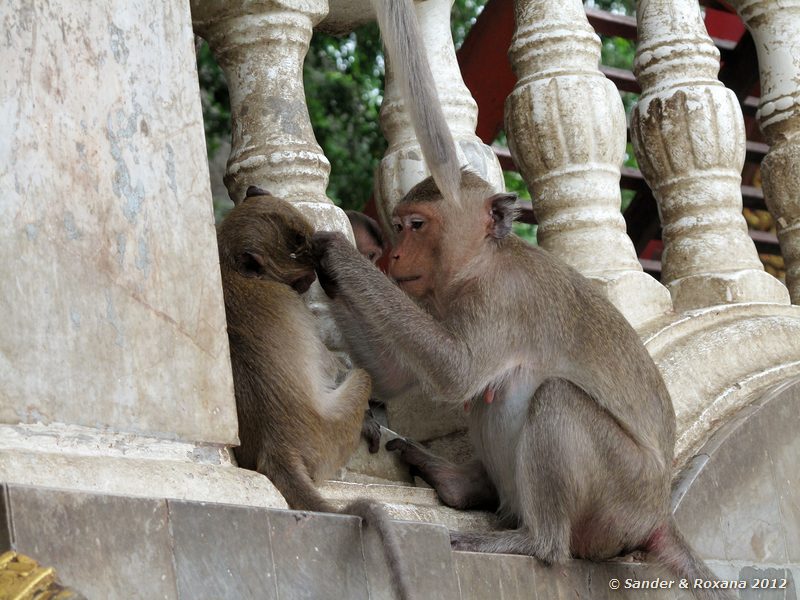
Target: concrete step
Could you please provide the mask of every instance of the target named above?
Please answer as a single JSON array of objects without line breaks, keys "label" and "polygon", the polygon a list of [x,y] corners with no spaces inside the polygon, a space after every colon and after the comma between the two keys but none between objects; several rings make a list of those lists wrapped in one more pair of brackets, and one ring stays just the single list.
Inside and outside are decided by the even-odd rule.
[{"label": "concrete step", "polygon": [[[355,517],[246,506],[98,494],[8,484],[0,486],[0,551],[10,548],[56,568],[62,583],[93,599],[260,599],[381,600],[394,598],[378,536]],[[438,505],[430,489],[385,489],[391,486],[330,483],[323,487],[326,497],[343,504],[356,494],[382,500],[389,493],[394,500],[387,506],[394,516],[414,515],[415,521],[395,521],[419,599],[453,600],[600,600],[640,599],[668,600],[691,597],[657,566],[619,561],[595,563],[578,560],[550,568],[529,557],[452,552],[446,526],[423,521],[451,519],[456,526],[488,526],[481,515],[462,517]],[[780,584],[784,579],[788,589],[755,594],[753,589],[741,590],[738,598],[795,598],[794,579],[800,575],[797,565],[755,565],[715,561],[708,564],[725,580],[775,579]],[[640,589],[657,584],[672,588]]]}]

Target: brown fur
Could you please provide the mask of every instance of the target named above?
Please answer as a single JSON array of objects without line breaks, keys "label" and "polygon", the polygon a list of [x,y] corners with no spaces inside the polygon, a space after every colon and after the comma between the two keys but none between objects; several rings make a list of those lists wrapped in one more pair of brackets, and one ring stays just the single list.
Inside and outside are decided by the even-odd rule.
[{"label": "brown fur", "polygon": [[311,284],[313,271],[308,244],[313,231],[309,223],[290,204],[270,196],[248,197],[233,209],[218,229],[218,239],[241,443],[235,451],[240,466],[262,472],[274,482],[292,508],[327,511],[332,509],[318,494],[312,481],[329,476],[343,465],[356,448],[371,387],[368,375],[362,369],[343,374],[337,362],[322,343],[316,331],[314,317],[293,285],[303,287]]},{"label": "brown fur", "polygon": [[328,476],[344,465],[356,447],[371,389],[369,375],[360,368],[347,373],[318,337],[313,316],[300,296],[315,279],[309,241],[314,231],[304,217],[290,204],[252,187],[243,202],[235,206],[217,230],[241,446],[233,450],[241,467],[256,470],[269,477],[293,509],[358,515],[376,530],[385,548],[394,586],[403,600],[411,600],[410,580],[397,537],[384,508],[374,501],[356,500],[339,512],[319,494],[314,482]]}]

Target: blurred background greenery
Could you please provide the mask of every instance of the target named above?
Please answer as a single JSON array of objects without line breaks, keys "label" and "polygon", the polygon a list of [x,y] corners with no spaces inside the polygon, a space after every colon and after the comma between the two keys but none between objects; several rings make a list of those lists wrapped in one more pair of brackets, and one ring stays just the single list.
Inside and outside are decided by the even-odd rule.
[{"label": "blurred background greenery", "polygon": [[[342,37],[336,37],[318,32],[314,34],[305,63],[304,82],[310,118],[317,140],[332,165],[327,194],[335,203],[345,209],[361,210],[371,196],[374,171],[385,151],[386,143],[380,130],[378,117],[382,96],[384,73],[383,53],[377,27],[372,23]],[[230,107],[225,79],[207,45],[203,43],[197,50],[197,63],[209,161],[223,166],[227,156],[230,133]],[[488,0],[455,0],[452,12],[451,27],[456,48],[460,46]],[[604,65],[628,69],[632,67],[635,49],[633,42],[618,37],[602,37],[601,61]],[[585,0],[586,6],[629,15],[633,14],[635,0]],[[526,199],[531,198],[519,173],[505,172],[506,187]],[[218,219],[232,206],[223,192],[215,192],[215,212]],[[516,224],[518,233],[535,243],[535,226]],[[628,113],[636,100],[636,95],[624,92],[621,97]],[[629,145],[625,165],[636,166],[632,150]],[[631,201],[632,193],[623,192],[622,209]],[[494,144],[505,145],[505,135],[501,132]]]}]

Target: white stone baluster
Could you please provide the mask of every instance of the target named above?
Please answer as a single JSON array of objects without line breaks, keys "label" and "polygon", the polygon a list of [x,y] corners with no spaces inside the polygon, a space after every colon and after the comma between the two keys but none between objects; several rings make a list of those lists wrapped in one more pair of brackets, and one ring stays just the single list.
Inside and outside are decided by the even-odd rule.
[{"label": "white stone baluster", "polygon": [[753,36],[757,48],[760,71],[761,99],[757,117],[771,148],[762,163],[763,186],[767,205],[775,220],[781,249],[786,265],[786,279],[793,304],[800,304],[800,0],[785,0],[778,2],[759,0],[731,0],[731,4],[735,7]]},{"label": "white stone baluster", "polygon": [[313,28],[327,13],[327,0],[271,0],[255,3],[244,0],[191,0],[194,30],[207,40],[226,77],[230,94],[232,117],[232,148],[225,179],[231,198],[236,202],[242,199],[248,186],[259,185],[274,194],[293,202],[318,228],[350,232],[349,224],[343,212],[332,204],[325,193],[331,166],[315,139],[305,100],[302,71]]},{"label": "white stone baluster", "polygon": [[[425,50],[430,62],[445,117],[462,155],[462,164],[468,164],[499,191],[504,188],[502,171],[494,152],[475,135],[477,119],[477,106],[462,79],[456,57],[449,24],[452,0],[426,0],[415,5],[425,44]],[[429,175],[407,113],[389,61],[387,66],[385,94],[381,112],[381,124],[389,145],[377,173],[376,192],[377,206],[386,223],[395,203],[416,184]]]},{"label": "white stone baluster", "polygon": [[635,326],[669,311],[671,307],[668,291],[642,270],[620,212],[620,167],[625,153],[626,125],[624,109],[615,86],[599,72],[600,41],[588,23],[580,0],[517,0],[515,6],[516,28],[510,52],[511,61],[518,78],[517,86],[507,100],[505,117],[510,149],[533,196],[540,244],[601,284],[609,297]]},{"label": "white stone baluster", "polygon": [[662,278],[671,292],[676,310],[685,310],[718,304],[757,301],[787,303],[788,295],[785,286],[764,271],[742,216],[741,175],[745,151],[745,136],[742,113],[734,93],[718,81],[719,53],[706,32],[697,2],[689,0],[641,0],[637,7],[639,38],[634,70],[643,92],[631,118],[631,134],[639,165],[658,202],[665,245]]}]

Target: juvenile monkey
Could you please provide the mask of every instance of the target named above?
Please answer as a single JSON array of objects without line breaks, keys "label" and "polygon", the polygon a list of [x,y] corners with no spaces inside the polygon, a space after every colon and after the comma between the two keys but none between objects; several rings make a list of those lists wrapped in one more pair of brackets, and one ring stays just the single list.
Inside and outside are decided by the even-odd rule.
[{"label": "juvenile monkey", "polygon": [[383,234],[380,227],[376,221],[367,215],[361,212],[350,210],[344,211],[349,220],[353,230],[356,246],[359,252],[372,263],[375,264],[380,260],[384,252],[384,241]]},{"label": "juvenile monkey", "polygon": [[[436,458],[418,446],[400,439],[389,444],[431,483],[445,503],[460,508],[495,506],[511,530],[488,533],[451,533],[454,549],[529,554],[551,564],[572,556],[600,560],[640,548],[684,579],[716,579],[679,534],[668,506],[675,431],[674,410],[662,377],[633,328],[612,304],[583,276],[542,249],[528,245],[511,232],[516,198],[510,194],[497,194],[478,176],[467,170],[450,171],[457,153],[451,139],[438,138],[441,114],[413,108],[429,84],[416,70],[421,66],[406,59],[409,45],[422,47],[420,39],[393,39],[381,22],[387,53],[406,92],[411,119],[433,176],[416,186],[398,204],[392,216],[397,245],[391,250],[389,272],[395,286],[361,257],[339,233],[318,232],[311,241],[320,282],[333,301],[333,313],[357,362],[369,371],[380,397],[415,384],[435,397],[456,406],[471,401],[470,432],[477,460],[460,468]],[[400,23],[405,2],[391,2],[387,21]],[[698,598],[729,598],[723,590],[693,590]]]},{"label": "juvenile monkey", "polygon": [[[369,374],[360,369],[344,372],[338,360],[328,351],[317,333],[314,316],[300,297],[315,280],[310,240],[314,229],[292,205],[251,186],[245,199],[234,207],[219,226],[217,234],[241,446],[234,450],[239,465],[267,475],[293,509],[340,513],[320,495],[313,481],[323,479],[345,464],[357,446],[371,389]],[[366,500],[356,500],[340,512],[359,516],[376,528],[384,544],[393,578],[401,598],[408,598],[408,576],[400,559],[399,546],[382,506]]]}]

